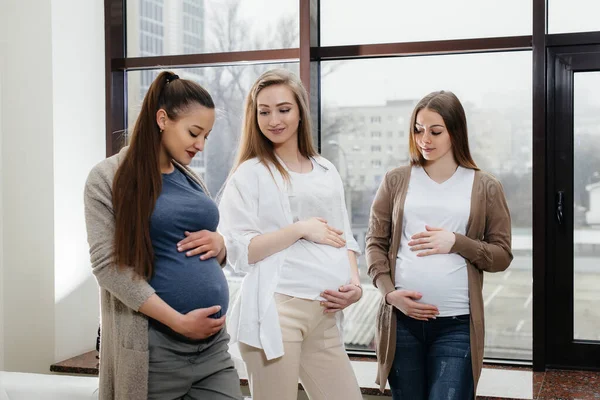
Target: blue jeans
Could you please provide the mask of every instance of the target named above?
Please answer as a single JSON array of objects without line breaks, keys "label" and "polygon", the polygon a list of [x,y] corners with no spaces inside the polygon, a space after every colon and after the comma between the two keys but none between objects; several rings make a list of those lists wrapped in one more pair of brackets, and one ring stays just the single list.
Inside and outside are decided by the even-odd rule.
[{"label": "blue jeans", "polygon": [[469,315],[464,315],[452,317],[439,317],[435,320],[421,321],[405,316],[401,311],[396,311],[397,317],[397,334],[395,356],[388,379],[394,400],[464,400],[473,399],[474,393],[470,345],[470,328]]}]

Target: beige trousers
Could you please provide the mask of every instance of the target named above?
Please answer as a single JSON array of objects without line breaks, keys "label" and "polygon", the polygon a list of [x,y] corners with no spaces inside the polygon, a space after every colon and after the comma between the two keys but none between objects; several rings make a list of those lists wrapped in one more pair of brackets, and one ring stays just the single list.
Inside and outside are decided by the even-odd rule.
[{"label": "beige trousers", "polygon": [[247,370],[253,400],[296,400],[298,395],[298,379],[301,382],[310,400],[355,400],[362,399],[362,395],[339,333],[334,314],[324,314],[319,301],[307,300],[276,293],[275,296],[282,332],[285,355],[277,359],[267,360],[262,349],[253,347],[240,343],[239,348]]}]

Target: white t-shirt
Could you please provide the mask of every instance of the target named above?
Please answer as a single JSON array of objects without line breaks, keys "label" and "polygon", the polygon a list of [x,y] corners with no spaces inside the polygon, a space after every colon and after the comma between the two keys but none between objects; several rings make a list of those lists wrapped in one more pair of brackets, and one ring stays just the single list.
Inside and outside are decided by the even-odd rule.
[{"label": "white t-shirt", "polygon": [[425,231],[426,225],[465,235],[470,212],[472,188],[475,174],[474,170],[458,167],[455,173],[447,180],[440,184],[431,179],[422,167],[413,166],[404,207],[403,220],[403,231],[397,258],[395,281],[396,288],[417,291],[423,295],[419,302],[437,306],[441,316],[469,315],[468,279],[465,259],[458,254],[439,254],[422,257],[417,257],[418,251],[412,251],[408,245],[412,235]]},{"label": "white t-shirt", "polygon": [[[289,247],[286,259],[282,267],[278,283],[275,292],[291,296],[314,300],[322,300],[320,293],[326,289],[337,290],[341,285],[349,284],[351,276],[347,247],[337,248],[332,246],[319,244],[307,240],[301,239]],[[294,222],[314,217],[324,218],[330,226],[344,231],[344,214],[341,208],[342,196],[338,187],[332,187],[323,168],[313,160],[313,171],[301,174],[290,171],[291,184],[288,188],[288,197]]]}]

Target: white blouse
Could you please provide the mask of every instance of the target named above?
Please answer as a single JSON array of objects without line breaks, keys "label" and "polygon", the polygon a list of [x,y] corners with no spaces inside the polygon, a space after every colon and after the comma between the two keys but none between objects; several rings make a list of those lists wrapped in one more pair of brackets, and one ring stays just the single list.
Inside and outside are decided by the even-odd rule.
[{"label": "white blouse", "polygon": [[[279,283],[282,268],[288,258],[291,247],[274,254],[254,264],[248,263],[248,247],[252,238],[259,235],[276,231],[295,222],[289,199],[289,189],[282,176],[274,166],[267,168],[255,158],[242,163],[227,181],[219,205],[220,217],[219,232],[224,236],[227,249],[227,261],[236,272],[242,272],[246,274],[242,283],[240,294],[231,307],[227,324],[232,343],[239,341],[251,346],[263,349],[268,360],[283,356],[284,351],[274,294]],[[360,249],[352,234],[345,203],[343,184],[340,176],[334,165],[322,157],[318,156],[312,159],[324,172],[323,184],[339,190],[339,208],[346,244],[343,251],[350,250],[360,254]],[[335,313],[340,319],[342,313]]]},{"label": "white blouse", "polygon": [[[338,248],[328,245],[320,244],[304,239],[300,239],[289,247],[288,254],[280,272],[279,281],[275,291],[285,295],[312,300],[324,300],[319,294],[327,289],[336,290],[341,286],[350,283],[351,275],[351,268],[346,247]],[[290,184],[287,188],[288,197],[294,221],[305,220],[312,217],[319,217],[325,219],[330,226],[345,231],[345,226],[349,225],[346,214],[342,206],[342,195],[338,186],[331,186],[328,170],[312,160],[313,170],[303,174],[290,171]]]}]

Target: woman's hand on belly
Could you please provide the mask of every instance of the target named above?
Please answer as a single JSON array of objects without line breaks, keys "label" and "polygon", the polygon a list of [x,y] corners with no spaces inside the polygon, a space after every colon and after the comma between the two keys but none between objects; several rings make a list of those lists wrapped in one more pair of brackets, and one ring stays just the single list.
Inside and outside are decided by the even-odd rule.
[{"label": "woman's hand on belly", "polygon": [[325,219],[317,217],[313,217],[299,222],[302,227],[302,238],[315,243],[332,246],[337,248],[341,248],[345,246],[346,242],[343,236],[344,232],[328,225]]},{"label": "woman's hand on belly", "polygon": [[449,254],[455,242],[456,238],[453,232],[447,231],[441,228],[437,228],[426,225],[426,230],[411,236],[411,241],[408,242],[408,245],[412,251],[419,251],[416,256],[421,257],[436,254]]},{"label": "woman's hand on belly", "polygon": [[192,339],[204,339],[213,335],[220,331],[224,327],[226,316],[224,315],[217,319],[210,317],[221,310],[221,306],[212,306],[212,307],[197,309],[181,316],[176,324],[172,329],[181,334]]},{"label": "woman's hand on belly", "polygon": [[395,290],[387,294],[385,299],[387,303],[392,305],[406,315],[417,320],[428,321],[430,318],[435,319],[438,314],[439,316],[439,311],[437,307],[433,305],[416,302],[423,296],[418,292],[401,289],[399,290]]},{"label": "woman's hand on belly", "polygon": [[224,239],[219,233],[206,230],[191,233],[187,231],[185,233],[186,238],[181,241],[177,244],[178,251],[181,252],[187,251],[185,255],[189,257],[204,253],[199,259],[204,260],[214,257],[217,257],[225,248]]},{"label": "woman's hand on belly", "polygon": [[362,296],[362,288],[353,284],[348,284],[340,287],[338,291],[332,290],[326,290],[320,295],[327,301],[321,301],[321,305],[325,308],[324,313],[334,313],[344,309],[345,308],[358,301]]}]

